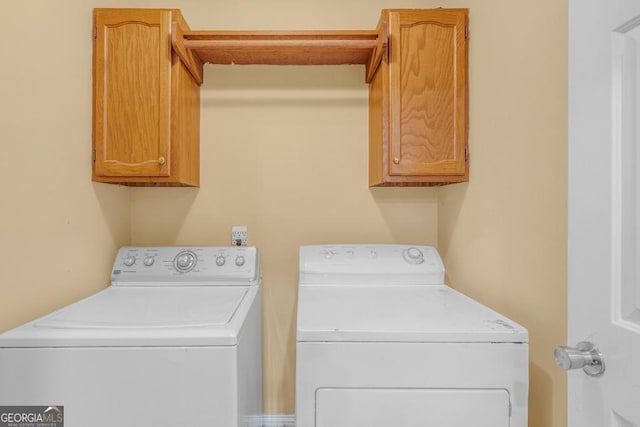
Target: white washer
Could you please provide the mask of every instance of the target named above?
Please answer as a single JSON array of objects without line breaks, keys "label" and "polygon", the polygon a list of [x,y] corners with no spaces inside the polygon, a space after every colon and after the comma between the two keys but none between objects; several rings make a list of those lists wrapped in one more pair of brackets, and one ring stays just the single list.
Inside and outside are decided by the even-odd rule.
[{"label": "white washer", "polygon": [[523,327],[444,284],[444,267],[437,251],[428,246],[376,245],[334,245],[330,246],[303,246],[300,250],[300,279],[298,293],[296,397],[297,427],[386,427],[390,426],[487,427],[527,427],[528,389],[528,333]]},{"label": "white washer", "polygon": [[261,289],[258,251],[252,247],[127,247],[119,250],[112,272],[110,287],[88,298],[0,335],[0,405],[55,405],[64,407],[65,427],[158,426],[202,426],[233,427],[244,425],[262,413]]}]

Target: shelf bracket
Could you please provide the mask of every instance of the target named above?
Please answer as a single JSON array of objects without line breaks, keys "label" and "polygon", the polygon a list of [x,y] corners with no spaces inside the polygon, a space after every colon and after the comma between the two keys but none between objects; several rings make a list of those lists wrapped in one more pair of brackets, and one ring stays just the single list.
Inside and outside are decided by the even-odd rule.
[{"label": "shelf bracket", "polygon": [[203,84],[203,64],[199,57],[192,51],[185,48],[184,43],[184,33],[176,21],[172,25],[171,41],[173,49],[199,86]]},{"label": "shelf bracket", "polygon": [[389,41],[388,26],[386,22],[384,22],[381,27],[377,39],[377,44],[366,67],[366,83],[370,83],[373,79],[374,76],[384,57],[388,60],[388,47]]}]

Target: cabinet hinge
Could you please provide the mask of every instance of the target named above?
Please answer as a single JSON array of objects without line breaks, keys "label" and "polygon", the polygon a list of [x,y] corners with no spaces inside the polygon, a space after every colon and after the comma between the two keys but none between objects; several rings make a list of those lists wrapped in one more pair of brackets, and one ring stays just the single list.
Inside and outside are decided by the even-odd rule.
[{"label": "cabinet hinge", "polygon": [[[468,161],[469,157],[469,151],[467,146],[465,149],[465,161]],[[95,155],[95,152],[94,153]]]},{"label": "cabinet hinge", "polygon": [[470,33],[469,26],[466,26],[465,29],[465,39],[468,40],[470,35]]},{"label": "cabinet hinge", "polygon": [[93,28],[93,39],[95,40],[97,37],[97,28],[95,25]]},{"label": "cabinet hinge", "polygon": [[94,149],[92,149],[92,161],[95,162],[96,160],[96,150]]}]

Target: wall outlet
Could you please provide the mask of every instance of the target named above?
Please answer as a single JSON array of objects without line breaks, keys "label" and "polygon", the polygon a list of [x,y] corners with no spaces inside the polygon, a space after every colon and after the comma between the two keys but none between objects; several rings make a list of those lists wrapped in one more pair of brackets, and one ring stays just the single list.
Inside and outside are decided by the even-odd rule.
[{"label": "wall outlet", "polygon": [[231,242],[232,246],[247,246],[247,226],[232,226],[231,235]]}]

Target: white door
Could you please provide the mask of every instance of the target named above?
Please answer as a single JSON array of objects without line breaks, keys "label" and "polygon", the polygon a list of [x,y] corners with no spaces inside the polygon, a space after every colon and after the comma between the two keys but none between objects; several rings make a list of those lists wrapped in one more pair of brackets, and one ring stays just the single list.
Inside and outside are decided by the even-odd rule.
[{"label": "white door", "polygon": [[568,371],[569,392],[568,397],[569,427],[640,427],[640,0],[569,0],[569,104],[569,323],[568,344],[573,347],[580,341],[593,342],[603,355],[606,369],[602,376],[592,377],[577,369]]}]

